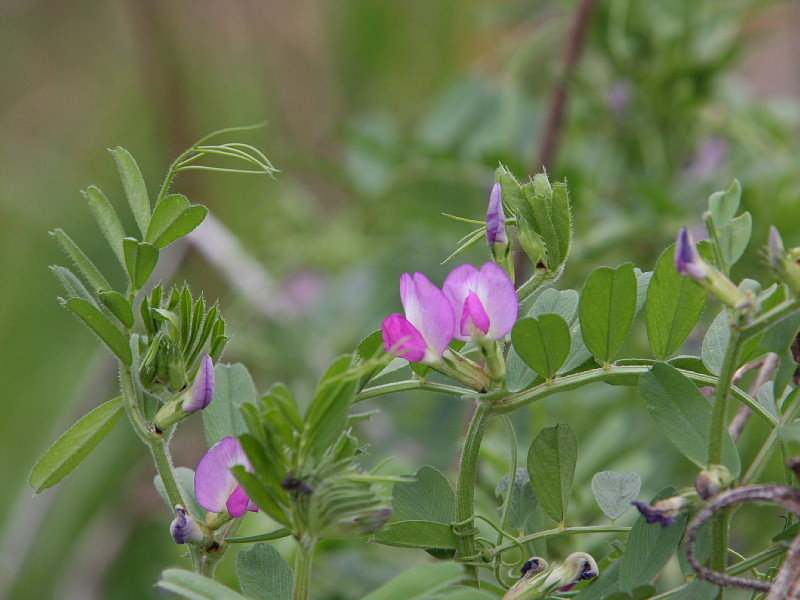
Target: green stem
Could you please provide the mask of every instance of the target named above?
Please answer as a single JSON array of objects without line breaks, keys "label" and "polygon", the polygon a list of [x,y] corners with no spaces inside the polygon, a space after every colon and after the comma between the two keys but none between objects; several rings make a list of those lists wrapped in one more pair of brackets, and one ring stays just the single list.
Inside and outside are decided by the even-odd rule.
[{"label": "green stem", "polygon": [[[723,465],[723,451],[727,428],[728,401],[732,384],[744,341],[744,335],[730,327],[730,335],[720,375],[716,384],[709,444],[708,463],[709,469],[714,465]],[[712,535],[711,568],[721,573],[725,573],[727,564],[730,519],[731,515],[730,509],[720,510],[712,521]],[[725,590],[720,589],[720,600]]]},{"label": "green stem", "polygon": [[[628,533],[631,528],[626,526],[610,526],[583,526],[559,528],[537,532],[529,535],[518,538],[517,542],[523,544],[543,539],[546,539],[563,535],[574,535],[592,533]],[[509,550],[517,547],[518,543],[505,543],[496,547],[489,552],[490,556],[495,556]]]},{"label": "green stem", "polygon": [[[457,511],[455,532],[457,536],[457,558],[468,559],[476,554],[474,518],[474,501],[475,487],[477,482],[478,458],[482,439],[489,421],[492,415],[490,405],[479,403],[476,408],[471,420],[466,436],[459,467],[457,486]],[[468,584],[479,588],[479,579],[477,569],[474,565],[464,565],[469,577]]]},{"label": "green stem", "polygon": [[296,546],[295,566],[294,575],[294,591],[293,600],[308,600],[310,592],[310,588],[312,568],[313,553],[316,541],[307,539],[301,539]]},{"label": "green stem", "polygon": [[475,394],[474,390],[445,384],[426,382],[419,380],[404,380],[406,381],[395,382],[379,385],[365,389],[356,395],[355,402],[359,402],[382,396],[405,391],[418,390],[429,391],[458,396],[471,395]]}]

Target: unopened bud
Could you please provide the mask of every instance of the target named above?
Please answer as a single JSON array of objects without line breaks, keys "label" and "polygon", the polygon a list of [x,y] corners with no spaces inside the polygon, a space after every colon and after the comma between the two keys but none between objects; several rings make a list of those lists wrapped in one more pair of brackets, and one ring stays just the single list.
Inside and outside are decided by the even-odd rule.
[{"label": "unopened bud", "polygon": [[526,562],[523,568],[523,575],[509,590],[502,600],[535,600],[546,597],[556,591],[569,591],[581,581],[591,579],[599,575],[599,570],[593,557],[587,553],[577,552],[568,556],[564,563],[551,571],[547,570],[547,562],[538,557],[533,557]]},{"label": "unopened bud", "polygon": [[155,429],[159,432],[187,417],[192,413],[206,408],[212,401],[215,391],[215,374],[213,362],[209,355],[204,355],[192,385],[161,407],[157,413],[154,422]]},{"label": "unopened bud", "polygon": [[661,500],[652,505],[638,501],[631,502],[639,511],[649,524],[660,522],[663,528],[673,525],[677,522],[677,517],[684,509],[690,505],[690,501],[684,495],[680,495]]},{"label": "unopened bud", "polygon": [[732,480],[731,474],[727,468],[721,465],[713,465],[711,468],[702,470],[698,475],[695,481],[695,488],[701,499],[707,500],[729,486]]},{"label": "unopened bud", "polygon": [[768,261],[770,266],[791,291],[796,296],[800,295],[800,265],[797,260],[800,260],[800,249],[794,248],[787,251],[784,247],[782,239],[777,229],[773,225],[770,229],[768,251]]},{"label": "unopened bud", "polygon": [[176,516],[170,526],[170,531],[174,541],[178,544],[184,544],[188,543],[207,546],[211,541],[211,536],[207,529],[193,518],[181,504],[175,505]]}]

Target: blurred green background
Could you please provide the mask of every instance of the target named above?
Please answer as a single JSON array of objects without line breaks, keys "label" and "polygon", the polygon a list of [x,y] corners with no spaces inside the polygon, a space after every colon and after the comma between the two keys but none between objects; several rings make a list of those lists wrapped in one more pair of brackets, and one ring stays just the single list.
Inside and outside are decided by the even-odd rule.
[{"label": "blurred green background", "polygon": [[[47,266],[65,262],[46,232],[62,227],[109,273],[116,267],[78,191],[94,183],[121,208],[123,196],[108,149],[121,144],[135,155],[151,190],[156,190],[172,158],[210,130],[267,121],[267,126],[236,138],[260,147],[281,172],[276,178],[182,173],[174,189],[207,206],[223,229],[199,229],[191,241],[171,246],[164,282],[186,282],[220,303],[234,336],[224,359],[245,362],[262,390],[281,379],[302,399],[328,362],[377,328],[385,315],[399,309],[397,280],[405,271],[424,271],[439,283],[451,266],[439,264],[469,229],[440,213],[483,219],[494,167],[503,161],[522,179],[542,168],[539,145],[577,3],[571,0],[294,0],[160,0],[6,0],[0,4],[0,276],[0,332],[3,417],[0,421],[0,597],[27,599],[149,598],[161,568],[185,563],[166,532],[170,517],[151,487],[153,470],[140,443],[120,425],[96,453],[62,485],[33,498],[25,479],[36,458],[70,423],[115,392],[114,363],[55,300],[60,291]],[[788,245],[800,244],[797,135],[800,77],[796,62],[800,11],[795,3],[746,0],[600,0],[592,16],[581,61],[568,80],[569,103],[557,153],[548,164],[552,178],[568,178],[574,204],[575,246],[561,288],[579,288],[591,268],[631,261],[647,271],[681,225],[698,226],[708,193],[742,180],[745,208],[754,213],[754,242],[735,276],[765,276],[758,252],[770,223],[778,224]],[[654,431],[636,395],[621,388],[597,387],[515,415],[523,441],[537,426],[567,420],[578,430],[580,445],[575,523],[599,519],[587,486],[596,470],[635,470],[644,478],[646,497],[668,483],[689,485],[691,469]],[[454,442],[463,430],[466,406],[450,398],[406,396],[382,400],[382,413],[360,431],[372,445],[371,462],[398,453],[393,469],[400,474],[428,462],[452,474]],[[356,541],[324,547],[316,578],[320,598],[355,598],[420,556],[409,551],[384,552]],[[489,503],[508,453],[500,437],[487,440],[484,502]],[[182,426],[175,443],[175,461],[193,467],[205,449],[198,427]],[[763,433],[755,422],[743,437],[743,455],[750,458]],[[634,357],[646,347],[640,322],[627,351]],[[482,246],[458,258],[478,263],[487,259]],[[601,556],[611,551],[601,540],[593,542]],[[687,352],[697,352],[699,338],[687,341]],[[782,477],[777,462],[769,476]]]}]

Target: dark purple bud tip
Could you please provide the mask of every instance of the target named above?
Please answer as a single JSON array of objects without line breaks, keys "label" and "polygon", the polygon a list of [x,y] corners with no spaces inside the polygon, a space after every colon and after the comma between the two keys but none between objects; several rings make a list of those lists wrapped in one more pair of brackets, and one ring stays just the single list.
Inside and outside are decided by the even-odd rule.
[{"label": "dark purple bud tip", "polygon": [[672,516],[665,513],[667,512],[658,509],[646,503],[638,501],[632,501],[631,503],[638,509],[641,514],[649,524],[660,522],[663,528],[676,524],[676,519]]},{"label": "dark purple bud tip", "polygon": [[687,227],[683,227],[680,231],[677,239],[675,253],[675,262],[677,271],[683,276],[689,276],[698,280],[706,278],[706,265],[698,253],[691,235]]}]

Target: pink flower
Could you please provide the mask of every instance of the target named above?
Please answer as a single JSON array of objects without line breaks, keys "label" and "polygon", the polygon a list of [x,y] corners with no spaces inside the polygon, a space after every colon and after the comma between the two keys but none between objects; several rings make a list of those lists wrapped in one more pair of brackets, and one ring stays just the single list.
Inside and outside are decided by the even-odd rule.
[{"label": "pink flower", "polygon": [[382,327],[385,351],[412,362],[437,363],[454,337],[455,318],[451,304],[442,291],[437,287],[422,273],[406,274],[401,277],[400,284],[401,301],[406,315],[392,314],[384,320]]},{"label": "pink flower", "polygon": [[233,437],[224,437],[216,444],[210,448],[198,464],[195,475],[195,494],[200,505],[210,512],[221,513],[226,510],[233,517],[240,517],[248,511],[258,512],[258,507],[249,499],[230,470],[233,466],[244,466],[247,470],[252,472],[252,468],[239,441]]},{"label": "pink flower", "polygon": [[518,299],[514,285],[507,273],[497,264],[490,262],[483,265],[480,271],[472,265],[467,264],[454,269],[446,278],[443,289],[453,308],[456,320],[455,338],[465,341],[497,340],[506,336],[511,330],[517,320],[519,308]]}]

